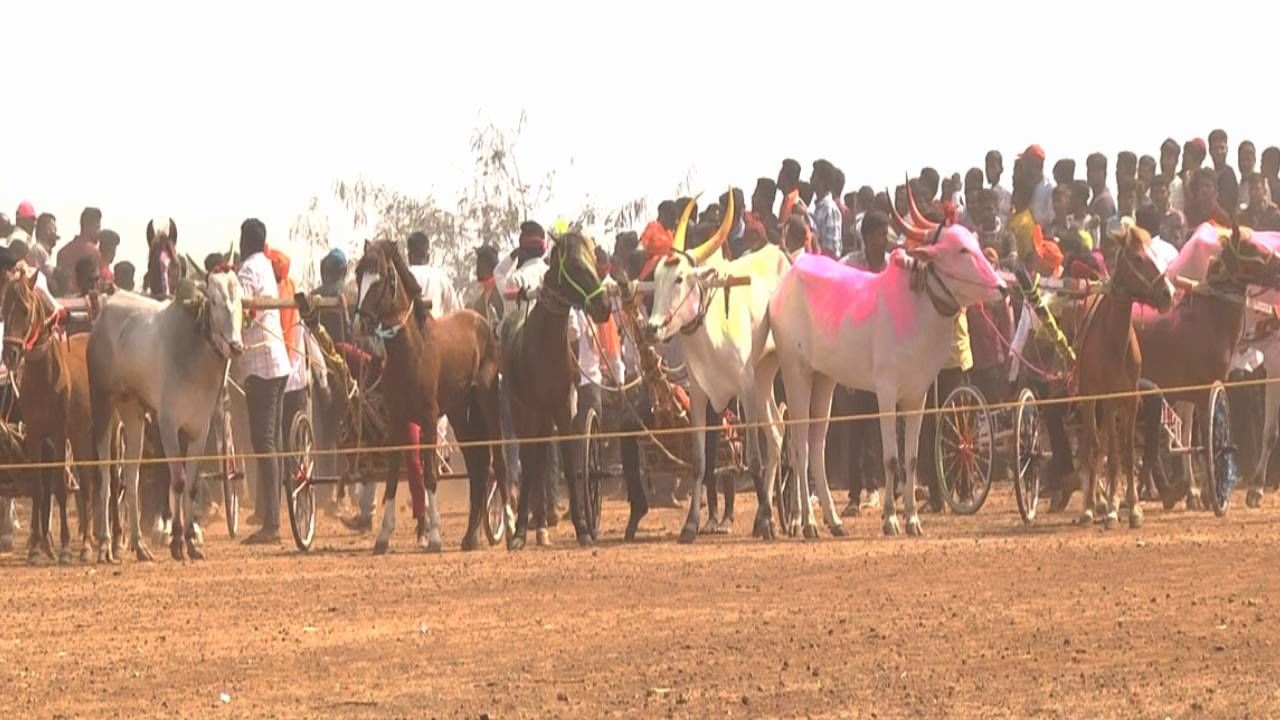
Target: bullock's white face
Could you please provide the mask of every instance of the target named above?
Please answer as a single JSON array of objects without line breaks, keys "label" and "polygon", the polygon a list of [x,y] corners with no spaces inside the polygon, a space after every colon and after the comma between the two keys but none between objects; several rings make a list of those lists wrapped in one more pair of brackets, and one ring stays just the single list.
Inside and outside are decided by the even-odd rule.
[{"label": "bullock's white face", "polygon": [[999,300],[1006,286],[983,254],[973,233],[958,224],[946,228],[933,246],[929,246],[926,251],[931,256],[936,270],[957,301],[966,306]]},{"label": "bullock's white face", "polygon": [[234,272],[214,272],[208,276],[205,292],[209,299],[210,327],[211,338],[220,353],[227,358],[239,356],[244,350],[242,337],[243,317],[242,289]]},{"label": "bullock's white face", "polygon": [[694,267],[687,256],[676,254],[669,259],[658,263],[654,272],[654,292],[652,308],[648,323],[648,331],[653,338],[659,341],[666,341],[698,317],[704,298],[703,282],[710,270],[700,270]]}]

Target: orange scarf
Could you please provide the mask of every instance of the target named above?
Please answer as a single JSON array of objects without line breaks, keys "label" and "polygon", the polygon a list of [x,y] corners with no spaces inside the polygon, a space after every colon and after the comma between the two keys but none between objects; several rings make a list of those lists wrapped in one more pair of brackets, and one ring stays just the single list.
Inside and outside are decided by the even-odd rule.
[{"label": "orange scarf", "polygon": [[659,260],[666,257],[672,252],[674,245],[674,236],[662,224],[655,220],[650,222],[646,227],[640,239],[640,244],[648,256],[647,260],[638,279],[642,280],[648,278]]},{"label": "orange scarf", "polygon": [[[295,285],[289,276],[290,260],[286,254],[274,248],[268,248],[265,253],[271,262],[274,274],[278,283],[277,294],[280,299],[291,298],[296,294]],[[292,329],[297,325],[299,316],[297,308],[283,308],[279,310],[283,340],[287,347],[291,359],[301,356],[303,348],[295,348],[292,344]]]}]

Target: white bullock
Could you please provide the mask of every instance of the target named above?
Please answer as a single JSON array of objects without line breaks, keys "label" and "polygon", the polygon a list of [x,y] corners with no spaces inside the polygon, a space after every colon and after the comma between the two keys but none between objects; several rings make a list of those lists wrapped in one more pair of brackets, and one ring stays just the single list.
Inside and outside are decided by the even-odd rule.
[{"label": "white bullock", "polygon": [[[959,224],[920,229],[895,218],[914,243],[909,251],[896,250],[884,273],[867,273],[818,255],[803,255],[785,276],[770,303],[766,323],[755,332],[758,351],[771,331],[787,397],[795,474],[800,479],[813,475],[827,525],[835,528],[839,522],[827,481],[824,453],[833,393],[837,384],[874,393],[885,416],[880,419],[883,453],[890,484],[905,469],[904,510],[908,534],[923,534],[914,499],[919,434],[927,392],[951,353],[957,316],[969,305],[999,299],[1006,286],[984,257],[974,234]],[[883,531],[890,536],[900,534],[892,484],[884,494]],[[905,465],[899,457],[894,410],[912,413],[905,418]],[[805,511],[805,536],[816,537],[815,521],[810,503],[800,502]]]},{"label": "white bullock", "polygon": [[[722,225],[710,240],[686,253],[684,240],[693,200],[687,204],[674,238],[674,252],[663,262],[659,262],[654,273],[654,297],[647,330],[652,338],[664,342],[677,338],[682,347],[690,374],[691,419],[693,427],[705,427],[708,401],[720,413],[735,397],[739,399],[746,423],[769,420],[766,435],[771,454],[779,454],[782,440],[780,418],[771,392],[758,396],[752,343],[755,331],[765,320],[771,296],[791,264],[787,254],[772,244],[730,262],[721,251],[734,218],[733,191],[731,187]],[[706,466],[706,432],[695,432],[693,442],[694,486],[687,520],[680,537],[681,543],[693,542],[697,534],[704,477],[715,470]],[[771,515],[764,488],[772,486],[772,475],[755,478],[759,500],[755,526],[766,539],[772,536]],[[752,429],[745,433],[750,458],[759,458],[754,450],[758,433]],[[730,277],[749,277],[750,285],[724,288],[722,281]],[[772,346],[767,346],[763,352],[772,353]]]}]

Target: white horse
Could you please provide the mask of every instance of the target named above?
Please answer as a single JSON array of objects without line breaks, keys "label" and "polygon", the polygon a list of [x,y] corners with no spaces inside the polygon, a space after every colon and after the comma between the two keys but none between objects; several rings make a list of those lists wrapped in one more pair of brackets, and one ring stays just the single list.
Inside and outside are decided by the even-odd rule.
[{"label": "white horse", "polygon": [[[211,415],[226,377],[229,360],[242,352],[242,291],[235,273],[229,270],[209,274],[203,282],[182,281],[174,301],[164,303],[131,293],[116,293],[106,303],[91,332],[87,350],[93,425],[98,458],[108,458],[114,417],[118,417],[125,431],[124,474],[127,507],[132,527],[131,546],[140,561],[153,559],[142,538],[138,502],[138,474],[146,412],[157,422],[170,476],[169,500],[174,522],[170,550],[174,559],[182,559],[184,539],[191,559],[204,558],[195,541],[191,501],[199,463],[184,458],[204,453]],[[105,467],[99,467],[98,528],[106,528],[108,480]]]}]

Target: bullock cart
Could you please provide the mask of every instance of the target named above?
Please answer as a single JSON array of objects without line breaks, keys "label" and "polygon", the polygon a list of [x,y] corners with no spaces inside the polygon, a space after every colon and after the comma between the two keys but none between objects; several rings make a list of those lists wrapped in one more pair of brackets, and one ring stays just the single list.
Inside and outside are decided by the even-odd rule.
[{"label": "bullock cart", "polygon": [[[687,475],[692,469],[693,442],[689,433],[670,432],[691,427],[688,397],[672,378],[681,368],[667,366],[645,329],[648,317],[639,296],[653,293],[652,281],[632,281],[625,284],[609,284],[608,291],[617,301],[614,313],[620,331],[636,350],[638,377],[625,384],[602,364],[605,383],[604,403],[622,416],[630,416],[645,434],[639,439],[642,474],[667,473],[678,476]],[[584,493],[589,524],[599,528],[603,500],[602,481],[615,479],[608,449],[609,440],[600,436],[605,432],[603,419],[593,409],[588,411],[577,431],[580,436],[581,466],[585,473]],[[747,470],[743,437],[746,430],[731,418],[724,423],[725,440],[718,446],[715,476],[740,475]],[[722,290],[749,285],[749,277],[728,277],[708,284]],[[523,292],[526,298],[536,297],[536,290]]]},{"label": "bullock cart", "polygon": [[[1025,326],[1053,349],[1056,360],[1052,369],[1037,367],[1019,352],[1020,333],[1015,334],[1011,361],[1018,391],[1013,402],[993,410],[979,389],[969,384],[958,386],[938,405],[938,430],[935,437],[935,457],[946,504],[957,514],[975,514],[985,502],[998,467],[1012,476],[1018,512],[1026,525],[1035,522],[1044,473],[1052,457],[1045,405],[1036,395],[1067,403],[1065,430],[1074,450],[1080,425],[1075,403],[1070,400],[1076,353],[1060,331],[1041,290],[1062,302],[1073,303],[1106,290],[1104,283],[1044,278],[1033,281],[1021,275],[1016,284],[1023,301],[1019,327]],[[1221,507],[1230,491],[1236,473],[1225,466],[1233,461],[1227,394],[1220,381],[1209,390],[1208,445],[1184,442],[1183,422],[1170,403],[1162,398],[1157,462],[1168,472],[1174,458],[1184,456],[1199,457],[1219,496],[1212,500]],[[1177,285],[1195,292],[1195,283],[1179,277]]]},{"label": "bullock cart", "polygon": [[[338,347],[318,323],[316,309],[346,309],[344,298],[310,297],[300,294],[292,298],[246,300],[245,309],[298,308],[308,331],[309,342],[315,342],[323,358],[330,393],[335,393],[335,402],[327,404],[330,409],[336,409],[336,448],[319,448],[315,428],[316,401],[314,388],[307,384],[305,409],[295,416],[284,434],[287,455],[283,475],[284,493],[292,535],[299,550],[308,551],[315,540],[317,509],[316,486],[337,484],[342,495],[346,486],[386,472],[385,454],[373,449],[388,444],[390,436],[381,386],[381,370],[378,362],[361,351]],[[491,544],[499,543],[505,532],[504,509],[495,479],[491,477],[488,492],[488,510],[485,515],[485,530]],[[468,474],[451,470],[438,450],[432,461],[446,470],[435,474],[436,479],[464,479]],[[319,463],[319,457],[341,453],[343,462]]]}]

